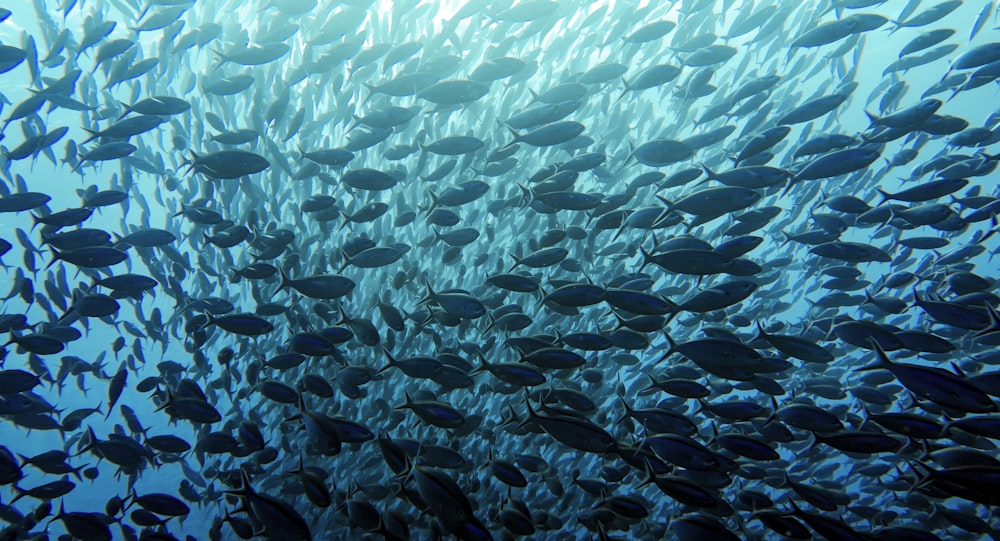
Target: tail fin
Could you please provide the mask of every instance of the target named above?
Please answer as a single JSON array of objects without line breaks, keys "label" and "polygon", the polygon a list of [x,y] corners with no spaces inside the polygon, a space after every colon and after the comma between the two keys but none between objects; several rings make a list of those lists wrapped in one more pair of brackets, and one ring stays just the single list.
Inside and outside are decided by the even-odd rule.
[{"label": "tail fin", "polygon": [[278,288],[272,293],[269,299],[273,299],[274,295],[276,294],[288,286],[289,282],[289,278],[287,274],[283,268],[279,266],[278,268],[280,275],[280,280]]},{"label": "tail fin", "polygon": [[869,365],[857,369],[857,371],[867,371],[879,369],[890,369],[893,367],[893,363],[889,359],[882,347],[873,338],[868,338],[875,351],[877,356],[876,361]]},{"label": "tail fin", "polygon": [[46,270],[50,268],[54,264],[58,261],[62,259],[62,254],[54,247],[50,246],[49,248],[53,254],[53,258],[46,267]]},{"label": "tail fin", "polygon": [[887,192],[880,188],[876,188],[882,198],[882,200],[877,205],[881,205],[890,200],[894,198],[893,194]]}]

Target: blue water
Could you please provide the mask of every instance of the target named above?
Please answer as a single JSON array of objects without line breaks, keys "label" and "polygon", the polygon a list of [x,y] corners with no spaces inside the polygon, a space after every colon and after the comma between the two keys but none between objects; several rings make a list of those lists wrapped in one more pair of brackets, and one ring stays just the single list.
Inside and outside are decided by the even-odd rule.
[{"label": "blue water", "polygon": [[[285,290],[273,298],[300,311],[303,319],[270,318],[277,330],[253,341],[216,328],[196,353],[184,328],[188,301],[215,295],[250,313],[275,290],[278,281],[230,283],[233,269],[253,262],[247,241],[227,250],[204,243],[207,230],[173,214],[200,198],[237,223],[275,224],[296,231],[296,247],[272,263],[294,274],[340,273],[358,284],[341,305],[349,316],[374,322],[382,344],[366,347],[355,339],[337,349],[349,365],[382,368],[385,345],[397,359],[457,350],[478,366],[472,346],[482,346],[491,363],[516,361],[519,356],[502,342],[511,335],[609,331],[616,323],[603,302],[566,317],[541,304],[535,294],[502,293],[485,279],[510,267],[546,229],[580,226],[589,234],[585,241],[562,240],[579,269],[566,265],[534,270],[548,293],[553,279],[606,284],[643,264],[639,248],[653,249],[653,234],[637,229],[597,232],[584,211],[565,210],[546,215],[516,201],[534,171],[584,151],[521,145],[514,169],[497,177],[481,177],[486,154],[511,142],[511,132],[498,122],[531,105],[533,96],[604,61],[627,65],[626,82],[652,64],[683,62],[670,48],[672,37],[696,24],[722,37],[739,13],[767,5],[753,2],[702,2],[690,7],[566,1],[533,22],[495,21],[485,11],[459,21],[452,18],[461,6],[444,3],[318,6],[305,16],[281,14],[262,3],[199,1],[179,16],[183,23],[138,34],[138,58],[160,57],[152,73],[105,90],[106,68],[93,69],[99,45],[118,38],[135,39],[136,11],[128,2],[34,2],[6,6],[14,13],[0,25],[0,43],[25,49],[30,37],[41,59],[64,28],[79,42],[88,16],[119,22],[112,32],[77,59],[71,51],[51,61],[34,81],[27,62],[2,75],[3,117],[41,86],[76,67],[84,72],[72,97],[97,108],[88,113],[46,106],[28,120],[11,122],[0,144],[10,151],[40,127],[70,129],[54,148],[55,164],[44,153],[4,165],[5,191],[16,191],[18,175],[29,190],[49,194],[51,211],[80,207],[79,191],[90,185],[129,192],[125,203],[99,209],[83,225],[121,235],[138,226],[168,229],[179,237],[171,246],[189,262],[185,271],[154,249],[151,267],[135,254],[103,275],[130,272],[175,278],[188,299],[175,298],[165,282],[137,303],[124,298],[112,324],[92,317],[73,324],[84,335],[59,354],[36,358],[8,344],[3,370],[48,368],[35,392],[56,407],[56,418],[82,407],[100,408],[77,431],[27,430],[6,419],[0,422],[0,444],[22,456],[63,448],[75,456],[88,429],[102,439],[127,427],[118,407],[134,409],[148,436],[174,434],[195,444],[201,432],[189,421],[171,419],[152,395],[135,389],[144,378],[158,376],[161,361],[179,362],[224,418],[210,429],[231,433],[253,411],[265,422],[260,428],[280,457],[252,482],[259,491],[285,499],[306,517],[315,539],[357,539],[366,536],[335,506],[318,510],[293,488],[299,458],[330,473],[327,487],[408,518],[412,539],[430,539],[429,519],[402,498],[375,498],[352,490],[352,483],[393,485],[376,441],[347,446],[336,458],[310,455],[292,417],[298,408],[269,401],[244,381],[231,383],[236,398],[212,384],[225,372],[215,358],[225,346],[236,350],[233,372],[245,379],[249,363],[285,351],[291,335],[332,325],[315,314],[316,301]],[[995,9],[972,40],[969,32],[986,3],[968,1],[931,25],[894,31],[894,21],[866,33],[842,55],[830,57],[846,40],[814,48],[788,49],[810,21],[833,21],[837,13],[779,3],[790,15],[774,38],[751,33],[715,43],[735,48],[736,56],[712,66],[713,94],[688,101],[673,95],[698,72],[686,65],[677,79],[654,89],[624,94],[620,79],[593,86],[570,119],[585,125],[586,151],[606,153],[602,167],[580,175],[571,189],[580,193],[620,194],[638,174],[658,170],[668,175],[703,162],[718,172],[731,169],[746,125],[760,108],[697,127],[693,119],[750,79],[772,73],[783,77],[763,103],[773,106],[764,123],[744,135],[759,133],[790,107],[856,82],[848,100],[833,112],[792,128],[767,164],[792,170],[794,148],[817,133],[861,134],[871,126],[866,111],[879,116],[916,104],[961,53],[998,39]],[[820,269],[836,265],[781,235],[815,228],[809,212],[835,212],[821,206],[825,196],[854,195],[875,207],[881,200],[874,188],[893,193],[933,177],[912,175],[914,168],[945,154],[996,155],[996,147],[948,147],[949,136],[920,136],[917,130],[880,148],[881,159],[858,173],[796,184],[787,194],[768,189],[751,208],[777,205],[783,213],[757,232],[763,243],[745,257],[763,266],[756,293],[711,321],[683,312],[661,332],[646,333],[648,349],[580,352],[605,377],[602,384],[585,383],[578,373],[547,372],[549,385],[581,389],[599,408],[588,418],[625,443],[645,436],[638,424],[619,423],[622,393],[633,407],[653,407],[664,395],[643,395],[647,372],[663,374],[683,357],[656,364],[669,348],[666,335],[679,342],[701,338],[704,328],[723,327],[750,343],[756,328],[730,322],[737,314],[815,340],[814,321],[834,315],[938,333],[958,347],[947,355],[917,356],[914,351],[891,353],[893,359],[950,369],[953,362],[969,376],[991,373],[992,346],[972,340],[972,332],[936,322],[914,304],[907,287],[888,293],[908,303],[898,316],[857,304],[825,311],[812,306],[828,295]],[[408,410],[399,418],[382,410],[404,404],[403,391],[438,393],[438,385],[393,371],[362,386],[364,397],[308,398],[309,407],[364,424],[375,433],[457,447],[470,465],[445,472],[456,480],[495,539],[505,534],[497,515],[509,493],[485,468],[488,448],[505,461],[528,452],[548,458],[549,474],[527,473],[528,487],[509,491],[533,510],[559,516],[563,526],[538,530],[533,538],[592,539],[598,535],[581,522],[602,501],[572,485],[572,471],[600,478],[602,466],[624,467],[624,461],[575,450],[547,436],[505,433],[512,407],[519,421],[527,415],[522,391],[504,394],[491,373],[472,374],[476,386],[439,395],[467,415],[482,415],[483,427],[461,438],[422,423]],[[390,190],[366,192],[338,185],[339,170],[323,167],[333,186],[316,176],[293,181],[263,140],[237,147],[269,157],[271,168],[240,180],[213,180],[184,166],[190,155],[174,148],[177,135],[199,154],[221,150],[204,115],[212,111],[231,128],[255,128],[271,140],[293,170],[307,164],[297,150],[339,147],[348,142],[352,116],[390,105],[421,107],[421,113],[377,145],[357,152],[347,169],[402,170],[405,178]],[[899,466],[882,477],[912,485],[915,453],[850,456],[820,444],[818,454],[803,456],[812,435],[796,429],[794,444],[775,444],[782,461],[760,466],[789,472],[793,480],[836,485],[853,503],[899,512],[895,526],[919,527],[944,539],[973,537],[906,500],[907,488],[885,488],[855,470],[872,462]],[[0,236],[15,246],[2,259],[9,287],[18,271],[33,281],[33,303],[13,291],[1,310],[45,327],[65,313],[58,305],[73,301],[60,284],[86,288],[92,280],[68,262],[54,263],[28,212],[0,214]],[[484,58],[506,55],[536,62],[539,70],[525,80],[491,82],[487,95],[457,109],[434,113],[435,104],[413,96],[371,96],[367,87],[405,72],[413,58],[429,59],[446,54],[463,56],[447,79],[464,79]],[[950,234],[925,226],[909,231],[851,225],[838,240],[878,245],[895,260],[856,264],[873,295],[887,275],[905,269],[928,277],[917,287],[951,297],[937,256],[976,242],[997,226],[985,220]],[[116,159],[73,171],[63,160],[70,139],[82,147],[86,127],[108,127],[121,106],[155,94],[185,98],[194,109],[130,140],[148,162],[160,160],[168,175],[149,174]],[[855,369],[871,363],[871,353],[826,335],[820,343],[838,358],[828,366],[801,363],[773,378],[786,390],[779,403],[808,397],[858,430],[865,402],[849,391],[864,384]],[[116,473],[114,465],[85,450],[68,463],[95,468],[97,474],[52,503],[55,510],[103,513],[108,498],[150,493],[178,494],[181,466],[152,459],[134,479]],[[404,333],[389,330],[376,306],[379,299],[409,314],[421,311],[425,279],[438,292],[462,287],[491,308],[516,303],[534,322],[516,334],[490,329],[486,318],[450,326],[407,319]],[[486,197],[453,210],[481,236],[449,261],[421,211],[431,203],[427,194],[475,177],[491,185]],[[172,535],[206,539],[213,522],[239,507],[218,494],[229,488],[211,474],[236,468],[248,458],[187,453],[182,460],[206,482],[189,516],[165,523]],[[639,488],[644,472],[632,468],[612,494],[643,496],[651,518],[607,526],[624,538],[656,538],[677,517],[694,514],[650,486]],[[298,69],[344,41],[364,44],[422,42],[423,50],[384,70],[380,62],[354,70],[349,59],[302,79]],[[630,159],[631,149],[655,138],[681,139],[727,123],[737,126],[734,134],[676,164],[654,169]],[[216,55],[281,24],[298,24],[288,55],[261,66],[222,66]],[[385,158],[392,145],[426,143],[451,135],[473,135],[485,143],[484,149],[458,158],[456,169],[434,184],[419,180],[450,158],[416,151],[400,161]],[[973,90],[933,94],[944,102],[937,114],[964,118],[970,126],[996,130],[996,81]],[[298,208],[310,195],[332,194],[346,211],[375,200],[389,204],[389,213],[373,222],[323,228]],[[935,28],[954,28],[955,51],[923,66],[883,77],[884,69],[916,35]],[[355,236],[411,246],[400,261],[378,269],[341,267],[343,243]],[[652,290],[678,303],[730,277],[677,275],[649,265]],[[702,372],[699,382],[713,389],[707,401],[748,400],[771,409],[769,395]],[[293,386],[308,372],[342,384],[340,360],[328,355],[291,370],[262,372]],[[207,96],[201,85],[218,70],[257,76],[253,88],[231,97]],[[640,188],[624,208],[660,205],[706,187],[695,181],[681,188]],[[986,292],[996,300],[996,237],[980,244],[986,250],[965,261],[966,269],[991,282]],[[755,479],[737,479],[719,495],[729,503],[742,488],[764,491],[786,512],[795,493]],[[715,518],[741,538],[778,538],[745,510]],[[718,451],[711,438],[727,428],[689,400],[675,410],[699,424],[697,440]],[[658,242],[687,233],[716,245],[732,219],[723,217],[689,231],[682,225],[656,231]],[[620,37],[660,18],[679,22],[677,30],[647,44],[625,44]],[[170,52],[179,37],[210,22],[221,24],[221,36],[202,48]],[[949,246],[905,257],[897,238],[921,235],[947,238]],[[270,131],[260,130],[283,81],[288,83],[290,106]],[[822,375],[835,380],[847,393],[834,401],[812,393],[806,382]],[[910,393],[893,380],[882,389],[894,402],[878,411],[910,411]],[[950,497],[937,503],[976,514],[996,527],[990,507]],[[123,365],[129,370],[125,390],[109,413],[108,380]],[[34,487],[60,478],[25,465],[17,487]],[[895,20],[911,2],[886,1],[861,10]],[[980,195],[997,197],[996,171],[968,178]],[[909,88],[894,106],[878,111],[888,82],[903,81]],[[864,533],[880,529],[842,505],[835,516]],[[872,180],[900,150],[919,146],[917,158]],[[52,383],[62,363],[95,363],[96,369]],[[997,454],[991,438],[937,439]],[[309,40],[338,23],[349,36],[313,46]],[[304,109],[304,127],[286,139],[284,128],[298,109]],[[394,229],[392,221],[407,208],[419,213],[415,223]],[[23,497],[12,507],[28,515],[40,501]],[[399,271],[412,274],[403,289],[390,286]],[[0,501],[8,505],[16,493],[10,485],[0,488]],[[612,356],[635,354],[638,364],[618,365]],[[939,199],[959,216],[970,212],[948,198]],[[195,354],[206,358],[211,374],[196,369]],[[124,327],[127,320],[147,336],[137,339]],[[58,519],[47,527],[53,537],[65,531]],[[609,11],[584,29],[589,14]],[[117,337],[125,337],[124,350],[111,351]],[[932,406],[925,416],[947,422]],[[554,494],[552,483],[564,485],[565,495]],[[169,11],[166,1],[148,13]],[[23,247],[18,229],[34,244]]]}]

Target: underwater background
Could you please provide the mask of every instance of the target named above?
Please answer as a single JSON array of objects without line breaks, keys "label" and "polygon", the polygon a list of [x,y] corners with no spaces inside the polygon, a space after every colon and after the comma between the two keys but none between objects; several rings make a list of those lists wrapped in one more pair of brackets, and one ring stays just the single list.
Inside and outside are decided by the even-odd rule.
[{"label": "underwater background", "polygon": [[3,539],[382,539],[984,539],[996,536],[1000,488],[997,262],[1000,43],[995,2],[909,0],[612,2],[529,0],[514,2],[23,0],[0,6],[2,321],[5,342],[0,380],[0,501]]}]

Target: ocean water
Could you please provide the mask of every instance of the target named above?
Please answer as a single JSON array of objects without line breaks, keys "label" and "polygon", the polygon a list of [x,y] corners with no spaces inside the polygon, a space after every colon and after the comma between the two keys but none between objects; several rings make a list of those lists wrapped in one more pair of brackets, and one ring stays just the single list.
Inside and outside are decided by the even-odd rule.
[{"label": "ocean water", "polygon": [[[2,207],[5,348],[0,383],[4,538],[237,538],[242,526],[263,539],[599,539],[781,539],[780,530],[828,539],[985,539],[996,534],[997,449],[997,160],[1000,47],[995,2],[924,1],[758,2],[411,2],[27,0],[11,3],[1,25]],[[103,266],[73,258],[89,249],[79,237],[54,248],[52,239],[81,227],[106,232],[99,255],[123,259]],[[808,429],[794,419],[797,405],[841,421],[836,431]],[[156,283],[145,293],[95,283],[131,273]],[[150,228],[170,232],[155,248],[119,238]],[[203,206],[219,214],[223,226],[199,224],[180,212]],[[93,213],[60,226],[43,224],[48,215],[85,207]],[[25,460],[55,449],[68,454],[45,471]],[[46,194],[46,202],[15,211],[19,192]],[[230,94],[212,86],[239,75],[253,82]],[[845,136],[814,154],[802,151],[823,134]],[[166,434],[188,442],[192,450],[165,451]],[[87,152],[120,150],[125,155],[95,162]],[[114,202],[99,206],[88,195],[105,189]],[[213,423],[190,418],[193,410],[218,412]],[[190,507],[173,518],[165,501]],[[393,450],[409,457],[394,472]],[[356,214],[375,203],[373,219]]]}]

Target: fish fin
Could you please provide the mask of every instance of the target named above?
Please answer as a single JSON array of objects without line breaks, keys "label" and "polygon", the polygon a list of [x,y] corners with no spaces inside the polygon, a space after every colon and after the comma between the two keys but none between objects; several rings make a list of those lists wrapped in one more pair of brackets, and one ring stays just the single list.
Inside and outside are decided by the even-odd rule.
[{"label": "fish fin", "polygon": [[775,396],[770,395],[770,399],[772,404],[772,411],[770,415],[764,422],[762,426],[766,426],[774,421],[777,416],[777,412],[780,408]]},{"label": "fish fin", "polygon": [[521,264],[522,258],[521,258],[516,255],[512,253],[509,253],[510,257],[515,260],[514,261],[514,265],[506,272],[511,272]]},{"label": "fish fin", "polygon": [[652,255],[644,249],[644,248],[640,243],[639,248],[641,253],[643,257],[643,262],[638,272],[642,272],[645,268],[647,266],[651,263],[655,264],[655,260],[654,260]]},{"label": "fish fin", "polygon": [[634,159],[634,155],[635,149],[634,144],[629,140],[628,145],[629,152],[628,156],[620,169],[623,169],[630,165]]},{"label": "fish fin", "polygon": [[506,148],[518,142],[522,141],[521,135],[515,130],[509,126],[506,126],[509,132],[513,135],[514,139],[512,142],[505,145],[501,148]]},{"label": "fish fin", "polygon": [[914,305],[920,308],[923,302],[923,301],[919,296],[917,289],[916,284],[913,285],[912,291],[914,299]]},{"label": "fish fin", "polygon": [[703,162],[699,164],[706,174],[707,176],[706,181],[710,180],[714,180],[718,178],[717,173],[712,170]]},{"label": "fish fin", "polygon": [[432,201],[426,210],[426,214],[430,215],[429,214],[439,206],[439,201],[438,197],[432,190],[428,189],[428,194]]},{"label": "fish fin", "polygon": [[879,369],[890,369],[893,367],[893,363],[889,359],[882,347],[873,339],[868,338],[876,353],[877,357],[875,362],[869,365],[857,369],[857,371],[867,371]]},{"label": "fish fin", "polygon": [[289,278],[287,274],[283,268],[279,266],[278,268],[280,275],[280,280],[278,288],[271,294],[269,300],[273,299],[274,295],[288,286]]},{"label": "fish fin", "polygon": [[982,330],[976,333],[975,337],[981,337],[1000,332],[1000,315],[995,308],[988,301],[985,305],[989,319],[988,325]]},{"label": "fish fin", "polygon": [[530,189],[519,183],[517,184],[522,193],[521,200],[520,208],[524,208],[528,206],[534,199],[534,192]]},{"label": "fish fin", "polygon": [[760,320],[756,320],[756,325],[758,329],[758,333],[754,339],[755,340],[763,339],[767,340],[768,336],[764,329],[764,328]]},{"label": "fish fin", "polygon": [[46,267],[46,270],[50,268],[54,264],[58,261],[62,259],[62,254],[54,247],[50,246],[49,248],[53,254],[53,258]]}]

